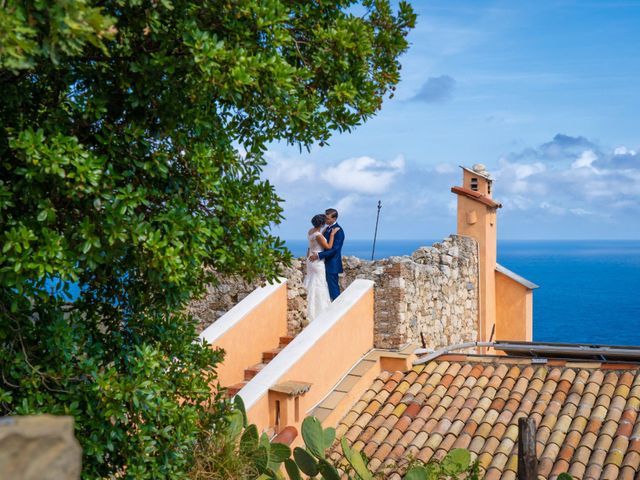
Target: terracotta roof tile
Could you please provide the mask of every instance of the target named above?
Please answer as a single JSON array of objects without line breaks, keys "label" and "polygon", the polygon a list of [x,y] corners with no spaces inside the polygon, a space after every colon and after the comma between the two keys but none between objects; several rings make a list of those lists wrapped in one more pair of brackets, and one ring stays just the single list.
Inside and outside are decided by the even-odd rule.
[{"label": "terracotta roof tile", "polygon": [[399,430],[395,429],[394,429],[389,432],[388,436],[384,439],[383,443],[387,443],[388,444],[392,447],[396,445],[399,442],[403,435]]},{"label": "terracotta roof tile", "polygon": [[581,463],[575,462],[570,465],[568,472],[572,477],[577,478],[583,478],[584,473],[586,469],[586,465],[585,465]]},{"label": "terracotta roof tile", "polygon": [[411,442],[410,445],[416,446],[418,448],[422,448],[427,440],[429,433],[425,431],[420,431],[416,436]]},{"label": "terracotta roof tile", "polygon": [[474,453],[479,454],[479,453],[484,445],[485,441],[485,438],[480,436],[474,436],[471,440],[467,449]]},{"label": "terracotta roof tile", "polygon": [[454,443],[452,448],[463,448],[468,449],[470,443],[472,438],[473,438],[471,434],[462,432]]},{"label": "terracotta roof tile", "polygon": [[346,432],[345,436],[351,443],[355,442],[359,435],[362,431],[362,427],[361,427],[354,425]]},{"label": "terracotta roof tile", "polygon": [[622,464],[622,467],[630,467],[636,472],[640,463],[640,453],[632,451],[628,451],[624,457]]},{"label": "terracotta roof tile", "polygon": [[636,473],[634,469],[630,467],[623,467],[620,471],[619,475],[619,479],[622,480],[633,480],[635,477],[635,473]]},{"label": "terracotta roof tile", "polygon": [[572,458],[572,463],[581,463],[585,468],[588,463],[592,450],[593,449],[585,445],[580,446],[576,449]]},{"label": "terracotta roof tile", "polygon": [[565,361],[534,365],[524,359],[512,360],[508,357],[478,357],[458,355],[432,361],[406,372],[380,375],[336,428],[338,436],[344,435],[353,446],[361,449],[371,459],[369,466],[386,478],[400,478],[410,458],[426,461],[433,459],[441,460],[452,448],[467,448],[480,463],[485,478],[516,479],[518,418],[531,417],[537,424],[536,447],[539,458],[539,479],[550,479],[565,471],[578,479],[597,478],[634,478],[640,469],[640,374],[637,366],[625,365],[617,369],[593,362]]},{"label": "terracotta roof tile", "polygon": [[416,457],[419,460],[426,463],[426,462],[430,461],[434,453],[434,451],[430,448],[426,447],[421,450],[420,451]]},{"label": "terracotta roof tile", "polygon": [[498,446],[496,450],[496,453],[502,453],[508,456],[512,454],[516,445],[516,443],[512,440],[508,438],[504,438]]},{"label": "terracotta roof tile", "polygon": [[551,476],[553,477],[560,474],[560,473],[567,472],[570,466],[570,465],[568,461],[564,459],[558,459],[554,464],[551,471]]},{"label": "terracotta roof tile", "polygon": [[602,473],[601,478],[605,480],[616,480],[620,477],[618,476],[619,470],[619,468],[612,464],[608,464],[610,465],[606,465]]},{"label": "terracotta roof tile", "polygon": [[369,458],[371,458],[377,449],[378,448],[378,444],[374,442],[369,442],[363,447],[362,452]]},{"label": "terracotta roof tile", "polygon": [[[518,460],[517,458],[517,454],[514,454],[510,456],[505,467],[505,473],[510,471],[511,472],[516,473],[517,471],[517,464]],[[514,478],[516,477],[511,477]]]}]

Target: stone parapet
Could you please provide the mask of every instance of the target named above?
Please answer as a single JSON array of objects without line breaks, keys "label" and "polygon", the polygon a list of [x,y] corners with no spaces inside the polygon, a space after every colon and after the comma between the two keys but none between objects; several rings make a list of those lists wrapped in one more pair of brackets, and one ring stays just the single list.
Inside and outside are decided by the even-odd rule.
[{"label": "stone parapet", "polygon": [[82,450],[74,435],[74,422],[72,417],[65,416],[59,417],[48,415],[26,416],[4,417],[0,418],[0,478],[9,480],[76,480],[80,479]]},{"label": "stone parapet", "polygon": [[368,278],[375,282],[375,344],[377,348],[398,348],[407,343],[425,343],[427,348],[437,348],[456,343],[477,340],[478,284],[478,257],[476,241],[468,237],[452,236],[432,246],[419,248],[411,256],[391,257],[382,260],[370,261],[349,257],[345,260],[344,282],[348,284],[356,278]]},{"label": "stone parapet", "polygon": [[[453,235],[429,247],[421,247],[409,256],[395,256],[379,260],[369,261],[353,257],[343,257],[345,273],[341,277],[341,285],[343,290],[356,279],[371,279],[375,285],[375,316],[374,339],[376,348],[397,348],[408,343],[421,344],[423,339],[427,348],[439,348],[447,345],[477,340],[478,298],[478,243],[470,237]],[[254,289],[258,284],[251,285],[238,279],[226,278],[217,286],[211,287],[205,299],[192,303],[191,312],[200,319],[204,328],[231,308]],[[288,292],[288,322],[289,334],[296,335],[306,324],[306,293],[303,283],[305,265],[303,259],[294,259],[293,264],[282,273],[287,278]]]}]

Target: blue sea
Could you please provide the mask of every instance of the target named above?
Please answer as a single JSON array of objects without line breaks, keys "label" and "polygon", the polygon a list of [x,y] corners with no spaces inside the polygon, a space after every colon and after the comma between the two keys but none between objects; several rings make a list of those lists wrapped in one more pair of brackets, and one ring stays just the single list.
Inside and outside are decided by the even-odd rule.
[{"label": "blue sea", "polygon": [[[540,286],[534,293],[534,341],[621,345],[640,345],[640,241],[591,240],[587,241],[503,241],[498,243],[498,263]],[[418,246],[431,245],[435,241],[391,240],[379,240],[376,245],[375,259],[396,255],[410,255]],[[371,259],[372,241],[346,240],[342,254]],[[303,256],[306,251],[306,241],[288,241],[287,245],[295,256]]]}]

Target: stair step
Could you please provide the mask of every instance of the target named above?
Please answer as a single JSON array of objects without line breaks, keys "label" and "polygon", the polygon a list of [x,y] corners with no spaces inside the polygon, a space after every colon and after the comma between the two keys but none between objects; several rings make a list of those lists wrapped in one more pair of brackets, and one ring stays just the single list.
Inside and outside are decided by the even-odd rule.
[{"label": "stair step", "polygon": [[276,348],[263,352],[262,357],[262,361],[263,363],[267,363],[277,356],[277,354],[283,349],[281,348]]},{"label": "stair step", "polygon": [[258,374],[266,365],[266,363],[258,363],[244,370],[244,377],[245,381],[249,381],[250,380]]},{"label": "stair step", "polygon": [[230,398],[236,395],[247,383],[246,381],[243,381],[227,387],[227,397]]},{"label": "stair step", "polygon": [[293,336],[281,336],[279,339],[279,347],[282,348],[283,348],[291,342],[295,337]]}]

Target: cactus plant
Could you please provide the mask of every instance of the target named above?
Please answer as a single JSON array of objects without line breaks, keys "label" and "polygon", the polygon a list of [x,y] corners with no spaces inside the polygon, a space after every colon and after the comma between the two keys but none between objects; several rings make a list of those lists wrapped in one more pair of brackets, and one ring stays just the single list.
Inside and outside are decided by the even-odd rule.
[{"label": "cactus plant", "polygon": [[[345,438],[339,440],[346,463],[346,471],[342,477],[340,472],[326,457],[326,452],[335,441],[335,428],[323,428],[319,420],[313,416],[305,418],[300,429],[305,447],[296,447],[293,451],[286,445],[270,442],[266,434],[259,435],[256,425],[247,425],[246,413],[244,405],[240,397],[236,396],[234,402],[236,409],[228,415],[228,426],[227,437],[231,440],[239,442],[239,450],[252,458],[259,476],[256,480],[284,480],[284,475],[280,472],[282,465],[290,480],[303,480],[303,474],[312,479],[333,480],[344,478],[351,480],[373,480],[378,477],[369,470],[366,457],[359,451],[350,447]],[[434,462],[412,465],[405,474],[404,480],[434,480],[458,478],[463,475],[468,479],[476,478],[477,465],[472,465],[469,452],[463,449],[453,449],[440,463]]]},{"label": "cactus plant", "polygon": [[[474,467],[471,463],[470,453],[464,449],[454,449],[448,453],[441,463],[433,462],[423,465],[416,465],[409,468],[402,480],[438,480],[444,478],[456,478],[470,472]],[[474,478],[470,476],[468,478]]]}]

